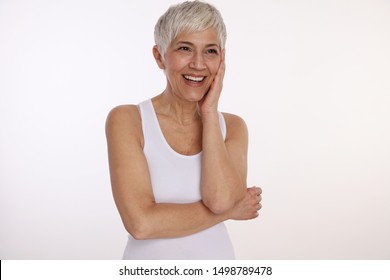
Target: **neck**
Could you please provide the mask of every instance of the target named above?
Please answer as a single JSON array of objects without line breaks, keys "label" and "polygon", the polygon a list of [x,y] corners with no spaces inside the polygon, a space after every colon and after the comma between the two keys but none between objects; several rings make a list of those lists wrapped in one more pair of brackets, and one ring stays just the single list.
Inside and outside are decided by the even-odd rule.
[{"label": "neck", "polygon": [[170,92],[166,90],[163,93],[153,98],[154,103],[155,101],[156,111],[160,114],[162,114],[169,117],[176,121],[180,124],[184,126],[190,125],[200,120],[200,117],[198,107],[198,102],[193,102],[181,99]]}]

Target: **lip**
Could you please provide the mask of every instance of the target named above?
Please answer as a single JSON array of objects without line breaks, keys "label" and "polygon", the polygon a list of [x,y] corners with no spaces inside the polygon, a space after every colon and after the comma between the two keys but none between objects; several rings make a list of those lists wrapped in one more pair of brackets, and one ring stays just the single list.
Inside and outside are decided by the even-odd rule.
[{"label": "lip", "polygon": [[[201,75],[183,74],[182,76],[185,83],[186,84],[193,87],[198,87],[203,86],[207,78],[207,76]],[[194,81],[190,80],[187,78],[185,77],[192,77],[196,79],[197,78],[203,78],[203,80],[199,81]]]}]

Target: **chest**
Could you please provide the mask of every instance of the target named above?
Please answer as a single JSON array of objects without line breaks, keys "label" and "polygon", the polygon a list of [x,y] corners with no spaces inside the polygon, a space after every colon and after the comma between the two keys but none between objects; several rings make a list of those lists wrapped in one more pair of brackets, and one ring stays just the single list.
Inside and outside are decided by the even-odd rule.
[{"label": "chest", "polygon": [[187,125],[180,125],[167,119],[163,117],[159,116],[158,119],[161,131],[168,145],[176,152],[182,155],[194,155],[199,153],[202,149],[202,125],[201,121],[192,123]]}]

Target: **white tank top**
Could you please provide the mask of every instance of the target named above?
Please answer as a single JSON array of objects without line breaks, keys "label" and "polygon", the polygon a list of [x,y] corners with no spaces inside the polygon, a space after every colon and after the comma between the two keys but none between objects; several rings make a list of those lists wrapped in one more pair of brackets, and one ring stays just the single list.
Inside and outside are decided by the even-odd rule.
[{"label": "white tank top", "polygon": [[[142,126],[144,139],[144,153],[146,157],[149,169],[154,196],[157,203],[189,203],[201,201],[200,187],[202,152],[197,154],[188,156],[180,154],[171,148],[164,137],[161,129],[151,100],[149,99],[139,104],[142,122]],[[184,237],[141,240],[136,240],[130,235],[124,252],[123,259],[235,259],[233,248],[226,228],[223,222],[218,224],[200,232]],[[224,138],[226,137],[226,127],[224,119],[221,113],[219,113],[219,118],[221,130]]]}]

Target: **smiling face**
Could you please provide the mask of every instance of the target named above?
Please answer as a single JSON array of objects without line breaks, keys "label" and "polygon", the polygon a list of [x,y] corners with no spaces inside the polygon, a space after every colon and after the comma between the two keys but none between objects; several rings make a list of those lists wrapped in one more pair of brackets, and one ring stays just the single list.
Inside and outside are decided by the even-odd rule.
[{"label": "smiling face", "polygon": [[222,57],[223,53],[219,45],[219,41],[215,30],[211,28],[200,32],[182,33],[172,42],[168,48],[163,59],[155,46],[154,50],[154,55],[159,66],[165,72],[167,79],[167,86],[166,91],[181,99],[194,102],[200,101],[207,92],[218,70]]}]

